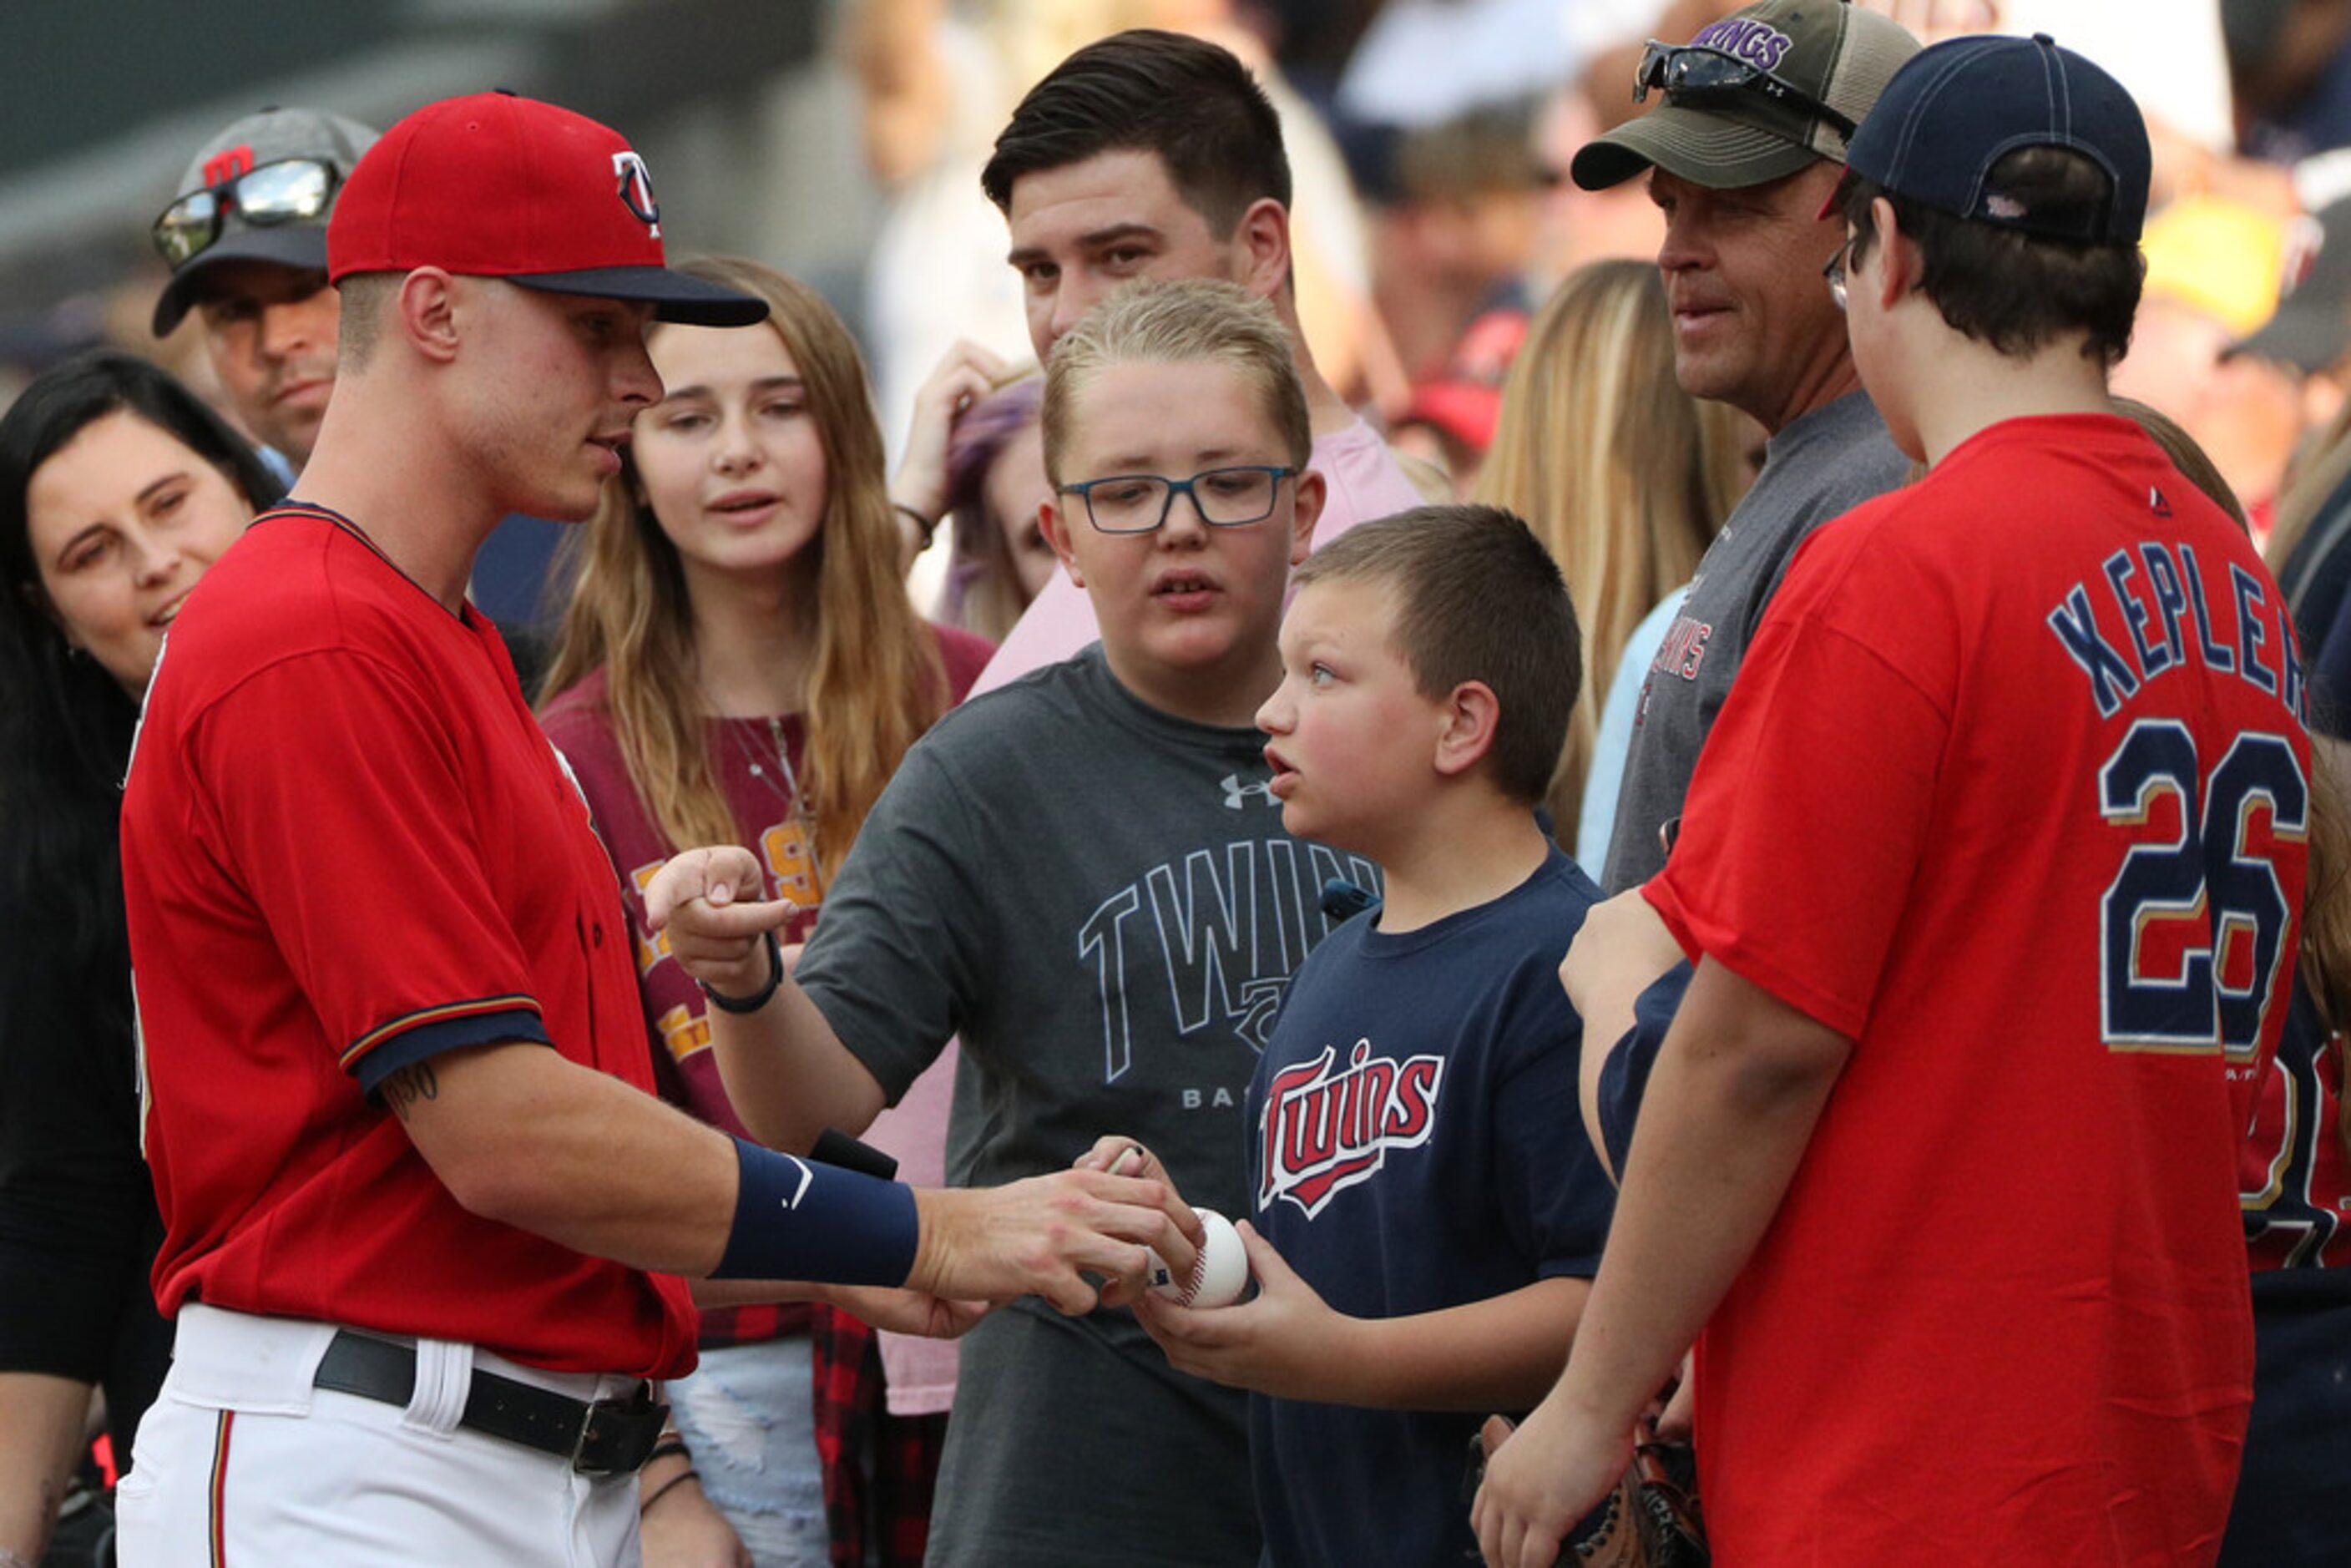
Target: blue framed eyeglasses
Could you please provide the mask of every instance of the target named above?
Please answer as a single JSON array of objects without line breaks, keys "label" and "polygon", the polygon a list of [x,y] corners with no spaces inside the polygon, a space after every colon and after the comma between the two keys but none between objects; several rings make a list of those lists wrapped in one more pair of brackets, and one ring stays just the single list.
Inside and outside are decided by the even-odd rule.
[{"label": "blue framed eyeglasses", "polygon": [[1281,481],[1301,472],[1293,466],[1235,465],[1205,470],[1183,480],[1149,474],[1113,476],[1059,486],[1059,493],[1081,497],[1093,528],[1104,534],[1127,535],[1153,532],[1165,524],[1178,495],[1189,497],[1202,522],[1216,528],[1241,528],[1263,521],[1274,513]]}]

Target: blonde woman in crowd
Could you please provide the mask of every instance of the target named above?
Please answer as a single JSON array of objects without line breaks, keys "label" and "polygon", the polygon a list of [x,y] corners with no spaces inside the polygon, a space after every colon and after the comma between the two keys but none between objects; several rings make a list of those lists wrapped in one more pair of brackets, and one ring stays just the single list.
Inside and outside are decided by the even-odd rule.
[{"label": "blonde woman in crowd", "polygon": [[[657,325],[647,342],[665,395],[637,416],[625,465],[580,540],[572,592],[545,688],[544,727],[573,767],[628,894],[657,1079],[666,1098],[726,1131],[743,1136],[709,1051],[705,997],[646,927],[641,889],[678,846],[737,841],[761,857],[771,894],[799,904],[787,938],[803,941],[864,817],[908,747],[975,679],[992,645],[922,622],[903,589],[901,543],[862,361],[846,327],[811,289],[755,263],[714,258],[681,269],[769,302],[767,329]],[[705,1301],[701,1370],[669,1388],[682,1444],[647,1467],[642,1497],[649,1563],[662,1563],[666,1544],[713,1524],[701,1492],[741,1537],[758,1563],[867,1563],[865,1535],[880,1537],[873,1562],[918,1561],[945,1411],[902,1419],[887,1415],[869,1330],[829,1308]],[[944,1092],[927,1142],[943,1140]]]},{"label": "blonde woman in crowd", "polygon": [[1702,554],[1753,476],[1746,455],[1750,423],[1726,404],[1690,398],[1675,380],[1671,321],[1656,267],[1646,260],[1593,262],[1571,274],[1536,316],[1506,382],[1500,417],[1475,497],[1526,517],[1566,576],[1584,639],[1584,681],[1548,804],[1558,840],[1573,844],[1592,767],[1601,708],[1636,622],[1690,578]]}]

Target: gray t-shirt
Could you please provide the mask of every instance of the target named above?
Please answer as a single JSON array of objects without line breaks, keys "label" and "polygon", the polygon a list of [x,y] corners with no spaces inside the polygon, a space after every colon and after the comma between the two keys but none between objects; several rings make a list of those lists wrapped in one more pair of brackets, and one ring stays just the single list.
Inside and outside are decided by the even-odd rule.
[{"label": "gray t-shirt", "polygon": [[[956,1032],[964,1049],[946,1153],[950,1181],[983,1186],[1065,1168],[1102,1134],[1132,1133],[1162,1157],[1187,1200],[1236,1216],[1249,1213],[1240,1104],[1293,970],[1330,927],[1319,904],[1324,881],[1339,876],[1377,891],[1375,867],[1284,832],[1256,731],[1197,726],[1149,708],[1118,685],[1096,647],[956,708],[909,752],[845,860],[796,977],[893,1102]],[[1032,1297],[988,1317],[967,1339],[931,1529],[930,1563],[1256,1563],[1242,1396],[1175,1372],[1125,1311],[1067,1319]]]},{"label": "gray t-shirt", "polygon": [[1907,482],[1910,462],[1892,444],[1880,415],[1864,392],[1855,391],[1796,419],[1770,439],[1763,468],[1704,556],[1680,611],[1650,666],[1635,719],[1602,885],[1610,895],[1645,882],[1666,863],[1658,830],[1679,816],[1700,751],[1765,611],[1798,545],[1819,525]]}]

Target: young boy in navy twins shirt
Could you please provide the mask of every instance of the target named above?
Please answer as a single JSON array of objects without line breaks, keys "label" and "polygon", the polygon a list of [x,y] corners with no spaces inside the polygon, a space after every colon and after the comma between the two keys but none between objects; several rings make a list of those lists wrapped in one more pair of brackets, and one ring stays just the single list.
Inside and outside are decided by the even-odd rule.
[{"label": "young boy in navy twins shirt", "polygon": [[1474,1560],[1477,1549],[1458,1489],[1468,1442],[1487,1407],[1528,1408],[1562,1366],[1609,1223],[1612,1193],[1585,1140],[1574,1134],[1580,1024],[1554,975],[1597,890],[1536,824],[1579,685],[1579,632],[1560,572],[1520,521],[1491,507],[1439,506],[1360,527],[1309,559],[1280,634],[1284,682],[1258,715],[1286,828],[1377,862],[1385,902],[1332,933],[1298,971],[1246,1100],[1253,1226],[1243,1230],[1259,1293],[1238,1307],[1191,1311],[1147,1300],[1137,1312],[1176,1368],[1250,1389],[1251,1461],[1270,1560],[1276,1564]]}]

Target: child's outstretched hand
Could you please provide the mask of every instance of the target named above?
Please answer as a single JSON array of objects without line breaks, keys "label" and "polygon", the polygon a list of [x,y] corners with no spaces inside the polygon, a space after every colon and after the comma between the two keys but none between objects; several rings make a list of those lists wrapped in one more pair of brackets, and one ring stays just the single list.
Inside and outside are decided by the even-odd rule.
[{"label": "child's outstretched hand", "polygon": [[1257,1294],[1238,1304],[1214,1309],[1188,1309],[1148,1293],[1134,1303],[1135,1315],[1176,1369],[1221,1384],[1292,1399],[1331,1401],[1345,1399],[1345,1370],[1357,1364],[1347,1341],[1360,1321],[1335,1312],[1246,1220],[1235,1226],[1246,1248]]}]

